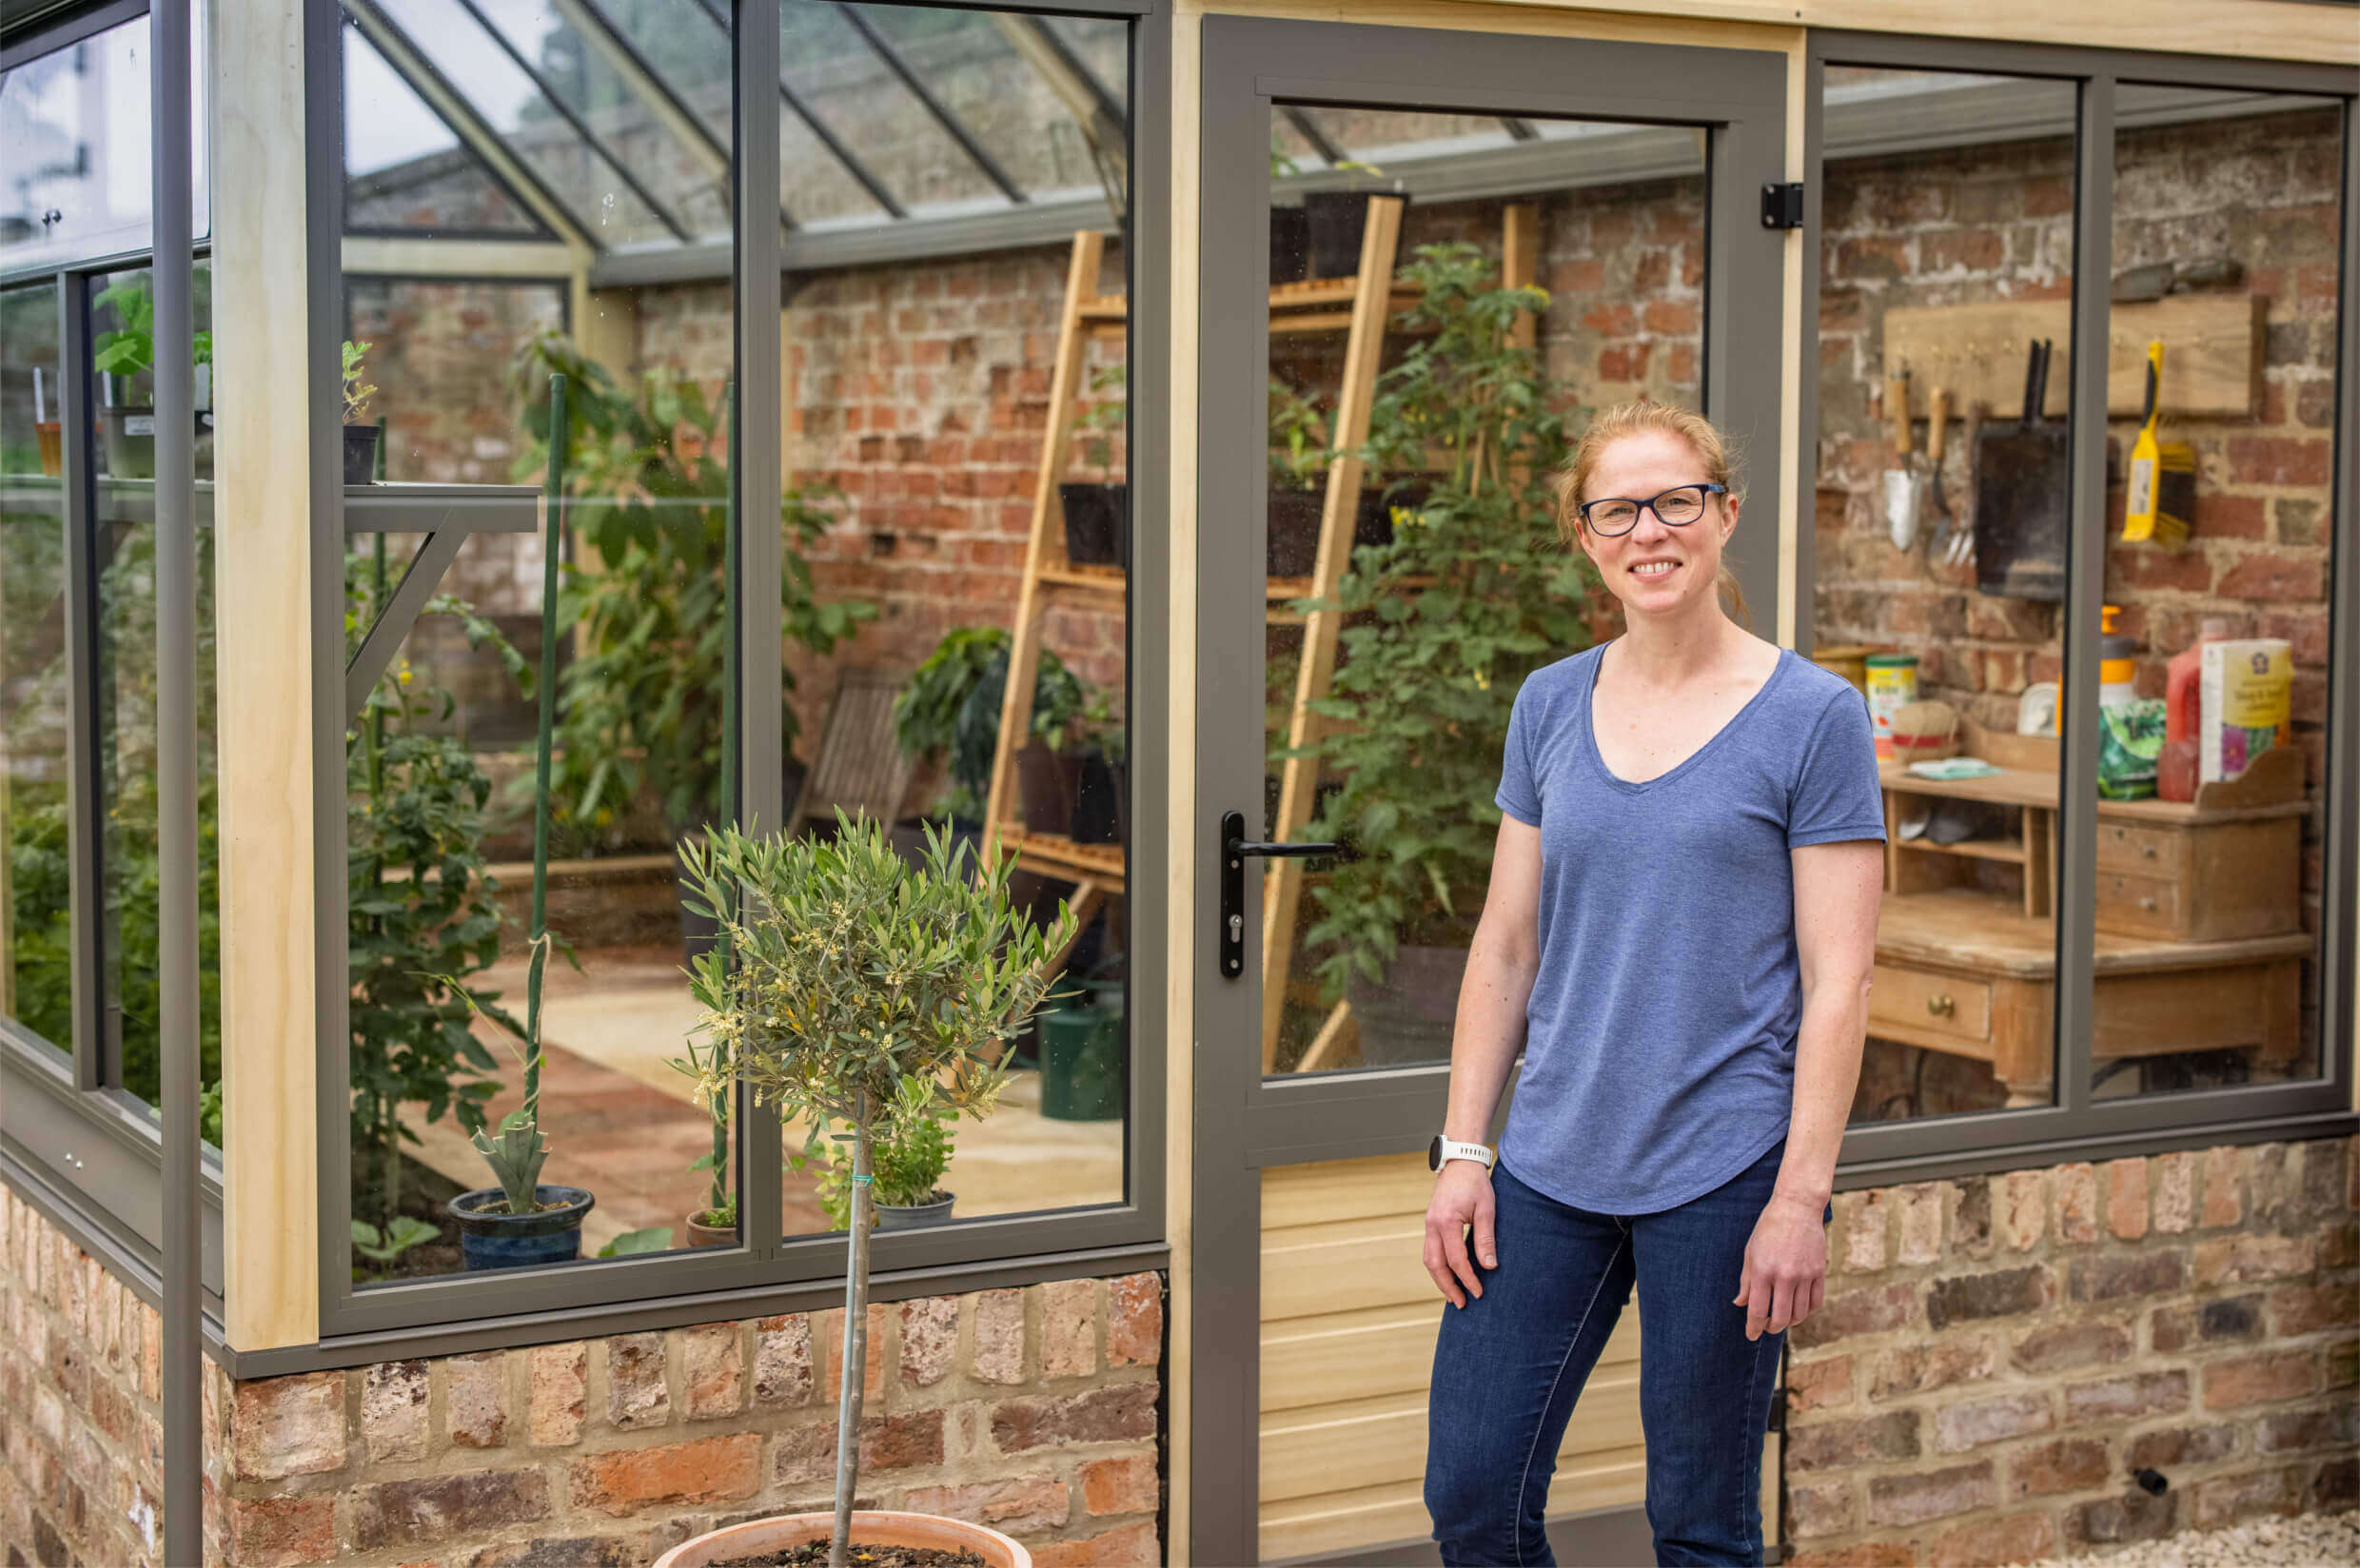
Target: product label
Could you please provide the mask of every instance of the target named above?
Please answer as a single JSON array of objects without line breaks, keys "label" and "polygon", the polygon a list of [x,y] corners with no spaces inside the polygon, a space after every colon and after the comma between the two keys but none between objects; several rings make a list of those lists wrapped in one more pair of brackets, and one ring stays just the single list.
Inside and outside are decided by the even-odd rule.
[{"label": "product label", "polygon": [[2288,650],[2282,646],[2274,650],[2240,651],[2224,674],[2222,723],[2243,729],[2273,729],[2287,722],[2291,714],[2291,674]]},{"label": "product label", "polygon": [[123,422],[123,431],[126,436],[153,436],[155,432],[155,418],[152,414],[126,416]]},{"label": "product label", "polygon": [[2138,458],[2132,462],[2128,479],[2126,515],[2132,518],[2141,517],[2152,510],[2156,463],[2154,458]]}]

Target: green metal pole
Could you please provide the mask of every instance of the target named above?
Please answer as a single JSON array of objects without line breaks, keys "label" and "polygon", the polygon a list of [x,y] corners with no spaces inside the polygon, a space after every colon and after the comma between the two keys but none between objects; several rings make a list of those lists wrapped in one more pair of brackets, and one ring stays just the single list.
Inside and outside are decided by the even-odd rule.
[{"label": "green metal pole", "polygon": [[537,1125],[541,1064],[541,1012],[547,949],[545,918],[553,738],[560,563],[562,551],[562,493],[569,435],[566,402],[566,377],[554,372],[550,379],[549,457],[544,490],[546,523],[539,670],[534,861],[530,924],[531,941],[527,991],[528,1054],[524,1068],[525,1089],[522,1110],[529,1123]]}]

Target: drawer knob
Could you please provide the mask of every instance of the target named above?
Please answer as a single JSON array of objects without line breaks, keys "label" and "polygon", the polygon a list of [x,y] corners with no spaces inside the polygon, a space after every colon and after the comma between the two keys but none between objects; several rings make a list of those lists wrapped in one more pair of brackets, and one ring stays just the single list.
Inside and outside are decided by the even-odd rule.
[{"label": "drawer knob", "polygon": [[2158,907],[2156,899],[2152,895],[2140,897],[2139,906],[2142,911],[2148,912],[2154,912]]},{"label": "drawer knob", "polygon": [[2144,842],[2139,845],[2141,856],[2152,859],[2156,856],[2156,847],[2151,842]]},{"label": "drawer knob", "polygon": [[1954,1016],[1956,1009],[1955,1000],[1947,992],[1928,998],[1926,1005],[1928,1012],[1932,1015],[1939,1017]]}]

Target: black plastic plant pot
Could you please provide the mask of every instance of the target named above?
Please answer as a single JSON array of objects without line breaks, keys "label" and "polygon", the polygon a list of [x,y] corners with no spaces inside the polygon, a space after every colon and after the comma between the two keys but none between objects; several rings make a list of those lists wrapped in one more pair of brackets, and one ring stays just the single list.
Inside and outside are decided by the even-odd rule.
[{"label": "black plastic plant pot", "polygon": [[506,1212],[504,1191],[496,1186],[463,1192],[448,1202],[446,1211],[460,1227],[464,1268],[471,1271],[531,1266],[574,1261],[580,1255],[580,1226],[597,1201],[589,1190],[567,1186],[541,1185],[535,1190],[537,1201],[544,1206],[531,1214],[516,1215]]},{"label": "black plastic plant pot", "polygon": [[1308,577],[1315,569],[1325,495],[1325,485],[1310,490],[1272,487],[1268,495],[1267,575],[1281,578]]},{"label": "black plastic plant pot", "polygon": [[1073,564],[1117,565],[1128,568],[1128,484],[1061,483],[1058,490],[1064,514],[1068,560]]},{"label": "black plastic plant pot", "polygon": [[1308,192],[1304,202],[1308,226],[1311,276],[1315,279],[1340,279],[1356,275],[1360,265],[1369,192]]},{"label": "black plastic plant pot", "polygon": [[1269,210],[1269,247],[1268,281],[1273,285],[1300,282],[1308,277],[1310,242],[1308,212],[1301,206],[1272,206]]},{"label": "black plastic plant pot", "polygon": [[945,1224],[952,1220],[955,1195],[937,1188],[932,1200],[924,1204],[910,1205],[891,1205],[880,1203],[875,1204],[875,1228],[880,1231],[906,1230]]},{"label": "black plastic plant pot", "polygon": [[346,424],[343,426],[344,481],[346,485],[369,484],[376,481],[376,459],[380,429],[373,424]]},{"label": "black plastic plant pot", "polygon": [[1362,1066],[1440,1062],[1450,1057],[1457,1004],[1468,958],[1467,948],[1401,945],[1382,982],[1372,984],[1356,974],[1347,983],[1346,995],[1359,1028]]},{"label": "black plastic plant pot", "polygon": [[1123,821],[1120,801],[1121,779],[1103,753],[1093,749],[1083,755],[1076,768],[1076,790],[1071,823],[1071,837],[1076,844],[1101,844],[1120,842]]},{"label": "black plastic plant pot", "polygon": [[1019,751],[1016,757],[1021,813],[1028,833],[1062,835],[1071,833],[1080,758],[1052,752],[1037,740]]}]

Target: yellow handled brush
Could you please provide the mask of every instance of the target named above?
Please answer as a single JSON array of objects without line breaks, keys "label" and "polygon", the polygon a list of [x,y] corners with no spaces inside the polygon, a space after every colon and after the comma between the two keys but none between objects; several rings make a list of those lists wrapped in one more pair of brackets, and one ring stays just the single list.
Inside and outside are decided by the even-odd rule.
[{"label": "yellow handled brush", "polygon": [[2129,471],[2123,538],[2128,540],[2154,539],[2173,551],[2184,546],[2191,529],[2196,483],[2194,452],[2187,442],[2160,443],[2157,439],[2159,405],[2158,393],[2164,348],[2159,339],[2149,343],[2143,424],[2133,452]]}]

